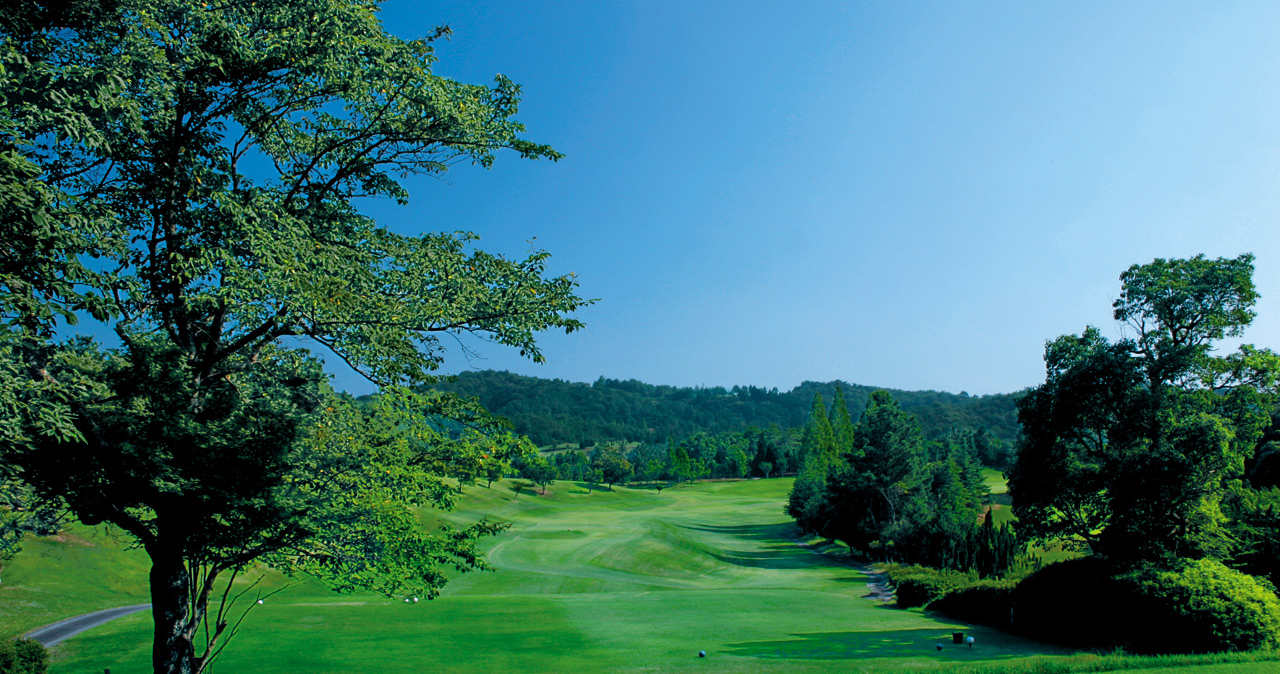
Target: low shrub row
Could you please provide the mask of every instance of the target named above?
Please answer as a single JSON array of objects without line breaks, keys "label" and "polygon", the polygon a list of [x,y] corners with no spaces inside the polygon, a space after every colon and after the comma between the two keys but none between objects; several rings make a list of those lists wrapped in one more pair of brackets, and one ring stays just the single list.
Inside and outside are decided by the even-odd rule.
[{"label": "low shrub row", "polygon": [[1119,570],[1100,558],[1086,557],[1050,565],[1020,581],[980,581],[963,573],[916,567],[890,567],[888,574],[898,591],[899,607],[923,606],[961,620],[1008,629],[1042,641],[1089,649],[1122,649],[1131,653],[1205,653],[1280,648],[1280,601],[1269,582],[1245,574],[1212,560],[1176,560],[1166,563]]},{"label": "low shrub row", "polygon": [[903,608],[922,606],[930,607],[939,600],[974,590],[995,591],[1007,591],[1016,584],[1015,580],[980,579],[977,573],[935,568],[916,565],[908,566],[892,564],[885,568],[885,572],[895,589],[897,605]]},{"label": "low shrub row", "polygon": [[902,608],[910,608],[927,605],[947,594],[967,586],[974,581],[965,572],[914,565],[907,566],[892,564],[886,567],[885,572],[895,590],[896,604]]}]

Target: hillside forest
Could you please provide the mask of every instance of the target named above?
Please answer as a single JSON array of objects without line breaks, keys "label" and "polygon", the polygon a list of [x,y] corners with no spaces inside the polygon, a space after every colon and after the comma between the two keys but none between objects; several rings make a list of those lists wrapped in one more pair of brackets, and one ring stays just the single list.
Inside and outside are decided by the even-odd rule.
[{"label": "hillside forest", "polygon": [[[601,444],[642,444],[666,446],[669,440],[679,442],[697,435],[722,436],[735,433],[758,441],[761,435],[792,453],[784,473],[797,472],[795,453],[801,427],[808,421],[816,394],[833,401],[837,387],[842,390],[847,410],[857,418],[877,388],[838,381],[822,382],[807,381],[788,391],[751,386],[715,387],[675,387],[601,377],[591,384],[518,375],[509,371],[467,371],[433,385],[434,389],[477,400],[487,410],[510,421],[514,431],[544,448],[571,446],[585,448]],[[916,418],[926,439],[934,440],[962,430],[977,432],[987,442],[985,464],[998,465],[1006,458],[1018,435],[1016,403],[1020,393],[975,396],[934,391],[907,391],[886,389],[902,407]]]}]

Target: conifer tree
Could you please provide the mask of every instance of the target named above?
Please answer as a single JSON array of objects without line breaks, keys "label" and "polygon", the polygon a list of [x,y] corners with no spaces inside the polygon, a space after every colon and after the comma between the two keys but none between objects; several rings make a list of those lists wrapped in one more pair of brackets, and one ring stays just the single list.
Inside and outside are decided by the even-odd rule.
[{"label": "conifer tree", "polygon": [[821,394],[815,394],[809,418],[803,429],[801,439],[800,455],[802,470],[804,465],[814,457],[825,453],[829,454],[835,451],[835,437]]},{"label": "conifer tree", "polygon": [[829,527],[826,504],[827,478],[837,459],[836,441],[821,394],[815,394],[810,416],[802,432],[801,447],[801,468],[789,497],[787,513],[794,518],[802,529],[825,536]]},{"label": "conifer tree", "polygon": [[846,452],[853,446],[854,426],[844,395],[842,384],[836,383],[835,396],[829,415],[829,419],[832,429],[837,452]]},{"label": "conifer tree", "polygon": [[915,417],[903,411],[887,391],[876,391],[870,395],[866,409],[855,429],[853,448],[842,454],[826,483],[826,514],[829,532],[849,544],[852,550],[870,551],[874,545],[883,545],[893,538],[895,532],[910,523],[910,504],[926,475],[923,469],[923,444],[922,435]]}]

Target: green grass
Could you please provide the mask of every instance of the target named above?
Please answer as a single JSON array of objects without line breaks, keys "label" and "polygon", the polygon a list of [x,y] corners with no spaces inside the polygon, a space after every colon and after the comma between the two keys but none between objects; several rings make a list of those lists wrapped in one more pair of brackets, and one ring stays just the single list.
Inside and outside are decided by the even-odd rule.
[{"label": "green grass", "polygon": [[65,618],[100,609],[149,602],[146,577],[150,562],[143,551],[130,548],[128,539],[105,528],[73,525],[57,536],[40,538],[29,537],[24,541],[23,550],[12,562],[4,567],[0,589],[0,637],[12,637]]},{"label": "green grass", "polygon": [[[310,582],[293,586],[257,607],[217,666],[217,671],[374,673],[479,672],[789,672],[912,671],[961,665],[1017,671],[1034,655],[1065,663],[1084,657],[984,628],[960,625],[922,613],[881,606],[866,599],[866,577],[853,568],[797,544],[782,508],[791,479],[689,484],[662,491],[623,488],[591,493],[581,484],[557,483],[544,496],[512,492],[509,482],[471,489],[459,510],[445,516],[461,522],[484,514],[513,522],[512,529],[491,541],[489,557],[497,572],[459,575],[436,601],[411,604],[377,597],[335,595]],[[143,612],[99,627],[56,647],[53,674],[149,672],[150,614]],[[37,572],[49,550],[30,546],[5,574],[5,588],[24,566],[30,594],[54,580]],[[105,590],[92,599],[99,602],[114,595],[132,604],[145,586],[143,573],[133,568],[136,588]],[[955,628],[977,637],[973,650],[949,644]],[[87,574],[64,568],[82,584]],[[59,607],[80,597],[74,590]],[[133,553],[103,550],[117,557]]]},{"label": "green grass", "polygon": [[1007,481],[1001,472],[995,469],[983,467],[982,472],[984,481],[991,495],[1007,494]]}]

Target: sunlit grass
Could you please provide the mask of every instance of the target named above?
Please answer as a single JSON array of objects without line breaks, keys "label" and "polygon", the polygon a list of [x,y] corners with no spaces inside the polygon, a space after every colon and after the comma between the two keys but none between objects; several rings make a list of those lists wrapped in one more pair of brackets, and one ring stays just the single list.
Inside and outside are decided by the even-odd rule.
[{"label": "sunlit grass", "polygon": [[[916,610],[904,611],[867,600],[866,577],[833,554],[825,557],[797,544],[782,507],[792,481],[780,479],[686,485],[662,491],[622,488],[600,492],[576,483],[556,483],[545,496],[513,491],[510,481],[470,489],[458,510],[444,516],[461,522],[483,515],[512,522],[512,529],[491,541],[489,555],[497,571],[456,576],[437,601],[414,603],[365,595],[336,595],[313,583],[300,583],[255,608],[217,667],[217,671],[373,673],[378,672],[797,672],[902,671],[966,665],[1018,668],[1030,656],[1044,656],[1057,663],[1069,652],[979,627],[960,625]],[[54,673],[149,672],[150,614],[145,612],[101,626],[56,647]],[[951,644],[950,633],[957,628],[977,637],[974,649]],[[145,574],[134,568],[135,588],[119,597],[136,597],[145,587]],[[30,562],[37,562],[42,548],[33,548]],[[38,574],[27,577],[34,593]]]}]

